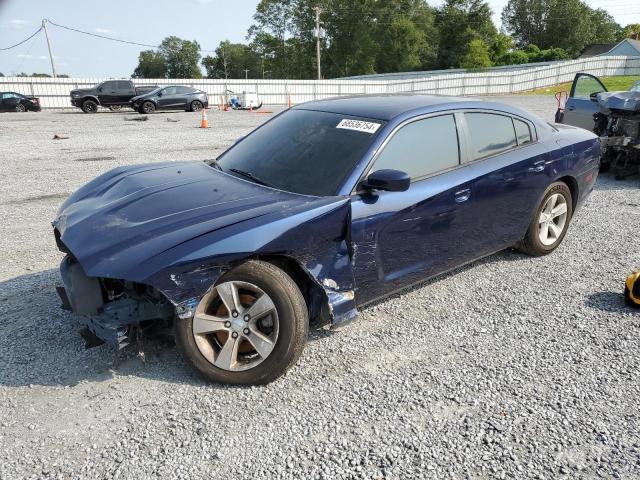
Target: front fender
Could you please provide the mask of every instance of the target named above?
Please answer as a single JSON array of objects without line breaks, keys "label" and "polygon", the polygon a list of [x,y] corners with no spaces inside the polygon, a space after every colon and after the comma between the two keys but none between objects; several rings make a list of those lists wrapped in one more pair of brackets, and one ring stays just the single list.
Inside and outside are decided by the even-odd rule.
[{"label": "front fender", "polygon": [[249,258],[276,256],[293,259],[323,293],[323,301],[332,323],[338,325],[354,319],[357,313],[354,295],[354,284],[352,254],[350,243],[350,199],[341,197],[319,207],[247,230],[239,226],[226,229],[222,238],[219,231],[192,240],[165,253],[167,260],[171,257],[180,257],[171,267],[164,269],[153,275],[144,282],[160,290],[177,308],[178,314],[183,317],[190,316],[200,299],[217,281],[223,274]]}]

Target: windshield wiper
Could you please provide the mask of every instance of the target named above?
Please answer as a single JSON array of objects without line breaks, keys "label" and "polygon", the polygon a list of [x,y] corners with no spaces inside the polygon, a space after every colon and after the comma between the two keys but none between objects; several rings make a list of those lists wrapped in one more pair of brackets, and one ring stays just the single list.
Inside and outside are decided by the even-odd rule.
[{"label": "windshield wiper", "polygon": [[250,172],[234,168],[230,168],[229,171],[236,173],[258,184],[273,188],[278,188],[272,184],[265,181],[255,176],[255,175]]}]

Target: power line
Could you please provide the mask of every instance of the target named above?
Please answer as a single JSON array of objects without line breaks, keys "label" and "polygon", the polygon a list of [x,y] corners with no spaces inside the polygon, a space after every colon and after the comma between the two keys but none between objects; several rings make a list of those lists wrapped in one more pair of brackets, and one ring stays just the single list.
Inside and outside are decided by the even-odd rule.
[{"label": "power line", "polygon": [[[58,24],[54,22],[47,18],[47,22],[57,27],[78,33],[107,40],[113,41],[121,43],[144,47],[159,49],[161,45],[155,45],[138,42],[127,40],[120,39],[113,37],[108,36],[86,31],[72,27],[67,26]],[[209,53],[215,53],[215,50],[209,50],[201,49],[202,52]]]},{"label": "power line", "polygon": [[25,39],[15,44],[8,47],[0,48],[0,51],[4,51],[12,49],[21,45],[25,43],[38,34],[42,30],[42,26],[40,26],[40,28],[31,35]]}]

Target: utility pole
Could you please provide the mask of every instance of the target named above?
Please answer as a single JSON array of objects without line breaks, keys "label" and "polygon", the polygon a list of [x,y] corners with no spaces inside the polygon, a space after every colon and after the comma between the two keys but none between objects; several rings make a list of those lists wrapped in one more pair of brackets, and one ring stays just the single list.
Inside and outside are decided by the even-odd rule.
[{"label": "utility pole", "polygon": [[50,40],[48,35],[47,24],[47,20],[43,18],[42,23],[42,27],[44,30],[49,52],[53,78],[56,78],[56,73],[53,56],[51,46]]},{"label": "utility pole", "polygon": [[315,13],[316,45],[316,55],[318,80],[321,80],[321,66],[320,45],[320,38],[321,34],[320,27],[320,18],[321,8],[318,6],[314,7]]},{"label": "utility pole", "polygon": [[249,69],[245,69],[243,70],[245,73],[245,80],[249,79],[248,78],[248,73]]}]

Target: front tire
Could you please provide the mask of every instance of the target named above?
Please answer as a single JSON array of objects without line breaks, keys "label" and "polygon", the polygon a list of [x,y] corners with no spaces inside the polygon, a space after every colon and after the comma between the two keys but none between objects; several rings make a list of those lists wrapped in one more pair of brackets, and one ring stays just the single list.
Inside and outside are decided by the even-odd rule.
[{"label": "front tire", "polygon": [[122,107],[121,105],[113,105],[108,107],[110,111],[118,112],[121,111]]},{"label": "front tire", "polygon": [[549,254],[559,246],[566,235],[573,212],[572,195],[568,186],[563,182],[555,182],[547,188],[538,207],[535,212],[524,239],[515,246],[523,252],[533,256],[541,256]]},{"label": "front tire", "polygon": [[91,113],[96,113],[98,109],[98,105],[95,101],[91,100],[85,100],[82,104],[82,110],[84,113],[88,113],[93,114]]},{"label": "front tire", "polygon": [[144,101],[146,102],[143,102],[140,108],[140,113],[145,114],[152,114],[155,112],[156,108],[155,104],[153,102],[149,101]]},{"label": "front tire", "polygon": [[304,347],[308,332],[308,314],[306,304],[298,287],[286,273],[269,263],[251,260],[244,263],[224,275],[200,301],[192,318],[176,320],[175,329],[176,343],[182,355],[195,369],[199,374],[209,381],[229,384],[256,385],[269,383],[283,374],[297,361]]}]

